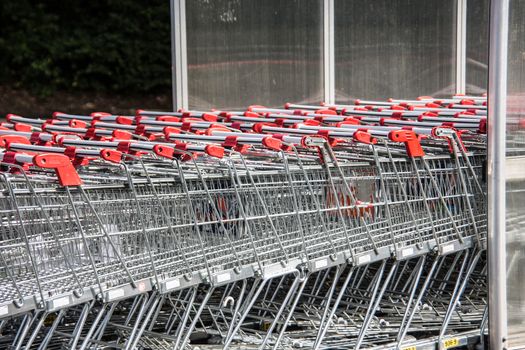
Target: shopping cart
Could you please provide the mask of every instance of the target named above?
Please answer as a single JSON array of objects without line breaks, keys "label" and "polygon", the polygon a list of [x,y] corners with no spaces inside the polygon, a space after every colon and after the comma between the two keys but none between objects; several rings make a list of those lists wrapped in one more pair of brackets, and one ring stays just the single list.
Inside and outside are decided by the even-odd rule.
[{"label": "shopping cart", "polygon": [[194,111],[165,112],[137,111],[137,116],[117,116],[99,112],[86,116],[57,113],[49,120],[33,120],[11,114],[0,127],[0,220],[0,330],[6,335],[0,346],[18,348],[121,348],[125,349],[238,348],[342,348],[413,349],[433,343],[447,349],[484,338],[486,319],[486,210],[484,168],[486,119],[482,100],[455,97],[448,100],[421,100],[359,101],[359,107],[287,105],[283,110],[251,105],[246,112]]}]

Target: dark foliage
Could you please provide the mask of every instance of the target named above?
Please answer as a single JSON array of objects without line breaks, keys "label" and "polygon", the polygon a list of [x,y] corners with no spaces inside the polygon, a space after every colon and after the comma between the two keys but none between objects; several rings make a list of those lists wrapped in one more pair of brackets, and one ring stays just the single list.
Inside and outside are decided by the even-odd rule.
[{"label": "dark foliage", "polygon": [[0,84],[11,84],[15,87],[29,90],[42,96],[49,95],[58,90],[80,91],[119,92],[129,93],[142,92],[152,92],[169,89],[170,83],[170,21],[168,0],[99,0],[95,1],[81,0],[1,0],[0,8]]}]

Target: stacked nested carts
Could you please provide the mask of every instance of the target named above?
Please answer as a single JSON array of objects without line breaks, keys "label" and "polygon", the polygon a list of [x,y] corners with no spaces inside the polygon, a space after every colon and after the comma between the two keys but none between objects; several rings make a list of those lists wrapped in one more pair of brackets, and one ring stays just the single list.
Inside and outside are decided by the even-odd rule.
[{"label": "stacked nested carts", "polygon": [[252,105],[244,112],[212,111],[157,112],[138,110],[136,116],[116,116],[101,112],[85,116],[56,113],[50,119],[30,119],[10,114],[0,128],[0,240],[0,348],[135,349],[309,348],[318,349],[416,349],[436,346],[451,348],[482,341],[486,322],[486,214],[485,193],[486,105],[484,97],[455,96],[450,99],[421,98],[416,100],[356,101],[355,105],[287,105],[281,110]]}]

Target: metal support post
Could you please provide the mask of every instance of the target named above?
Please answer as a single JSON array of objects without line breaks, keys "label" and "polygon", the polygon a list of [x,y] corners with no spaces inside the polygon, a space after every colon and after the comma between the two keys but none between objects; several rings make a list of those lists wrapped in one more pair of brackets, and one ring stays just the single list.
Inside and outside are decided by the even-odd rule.
[{"label": "metal support post", "polygon": [[188,91],[187,68],[187,56],[186,33],[186,0],[171,0],[170,4],[171,22],[171,37],[172,59],[172,89],[173,109],[176,110],[183,108],[188,108]]},{"label": "metal support post", "polygon": [[335,103],[335,41],[334,37],[335,29],[334,4],[334,0],[324,0],[323,5],[323,63],[324,85],[324,102],[331,104]]},{"label": "metal support post", "polygon": [[467,33],[467,0],[457,0],[456,23],[456,94],[466,94],[466,55]]},{"label": "metal support post", "polygon": [[505,172],[506,130],[507,67],[509,13],[509,0],[492,0],[490,15],[489,67],[488,134],[488,217],[489,221],[488,230],[489,292],[489,313],[490,349],[496,350],[507,348],[507,333],[506,242],[506,219],[505,188],[506,176]]}]

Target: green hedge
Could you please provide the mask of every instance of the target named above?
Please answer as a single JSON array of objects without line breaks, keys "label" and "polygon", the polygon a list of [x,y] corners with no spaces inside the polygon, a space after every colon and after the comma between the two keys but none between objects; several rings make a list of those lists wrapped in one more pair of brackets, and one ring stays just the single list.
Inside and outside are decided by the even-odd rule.
[{"label": "green hedge", "polygon": [[152,92],[168,89],[171,83],[170,66],[170,31],[169,0],[84,0],[1,0],[0,8],[0,83],[13,85],[43,95],[48,95],[59,89],[89,91]]}]

